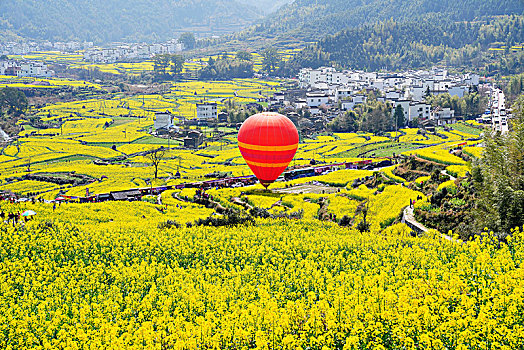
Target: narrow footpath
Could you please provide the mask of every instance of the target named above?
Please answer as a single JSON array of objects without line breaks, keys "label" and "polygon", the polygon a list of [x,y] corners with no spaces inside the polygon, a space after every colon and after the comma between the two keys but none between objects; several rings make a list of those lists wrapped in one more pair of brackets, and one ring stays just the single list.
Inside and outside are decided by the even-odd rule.
[{"label": "narrow footpath", "polygon": [[[414,231],[417,235],[420,234],[427,232],[429,229],[427,228],[421,223],[416,220],[414,216],[414,209],[408,206],[404,209],[403,214],[402,223],[404,223]],[[458,243],[458,241],[451,237],[447,235],[440,233],[441,237],[449,241],[453,242]]]}]

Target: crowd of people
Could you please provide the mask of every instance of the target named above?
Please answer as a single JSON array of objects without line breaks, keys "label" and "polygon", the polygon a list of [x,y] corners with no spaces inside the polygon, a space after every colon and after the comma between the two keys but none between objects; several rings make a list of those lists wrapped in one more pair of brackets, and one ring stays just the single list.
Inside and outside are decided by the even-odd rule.
[{"label": "crowd of people", "polygon": [[30,217],[24,217],[19,211],[15,212],[10,212],[8,213],[3,211],[0,211],[0,221],[3,221],[8,223],[12,223],[14,227],[17,223],[19,223],[24,222],[30,219]]}]

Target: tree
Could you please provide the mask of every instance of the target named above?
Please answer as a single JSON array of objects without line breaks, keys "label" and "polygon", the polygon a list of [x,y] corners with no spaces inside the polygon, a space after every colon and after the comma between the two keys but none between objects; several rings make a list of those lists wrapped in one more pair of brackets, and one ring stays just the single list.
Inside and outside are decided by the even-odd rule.
[{"label": "tree", "polygon": [[271,48],[264,50],[262,55],[263,57],[263,61],[262,63],[264,71],[268,73],[272,73],[276,68],[279,62],[280,58],[278,52],[275,48]]},{"label": "tree", "polygon": [[178,42],[184,44],[184,47],[189,50],[195,48],[196,44],[196,40],[194,34],[190,32],[185,32],[179,37]]},{"label": "tree", "polygon": [[353,111],[347,111],[346,113],[338,115],[328,126],[332,131],[337,132],[352,132],[358,130],[357,121],[357,114]]},{"label": "tree", "polygon": [[429,85],[428,85],[424,95],[425,98],[429,98],[431,95],[431,94],[430,90]]},{"label": "tree", "polygon": [[461,99],[464,101],[464,116],[475,116],[483,113],[487,106],[487,98],[483,97],[477,92],[474,92],[463,95],[465,96]]},{"label": "tree", "polygon": [[7,113],[18,117],[26,111],[28,107],[28,102],[27,98],[23,92],[15,88],[7,87],[0,90],[0,114],[3,113],[4,109],[8,112]]},{"label": "tree", "polygon": [[155,55],[153,59],[154,67],[154,72],[158,75],[166,75],[166,71],[170,65],[170,61],[171,59],[170,55],[166,54],[161,54],[163,55]]},{"label": "tree", "polygon": [[478,159],[474,165],[472,171],[473,178],[479,198],[476,202],[476,209],[475,218],[477,229],[481,230],[486,227],[502,237],[510,234],[512,229],[524,226],[524,95],[521,95],[513,105],[514,117],[512,121],[512,131],[507,134],[503,135],[498,132],[486,132],[484,138],[485,147],[482,158]]},{"label": "tree", "polygon": [[252,54],[248,52],[244,51],[238,51],[236,55],[237,59],[245,61],[252,61]]},{"label": "tree", "polygon": [[395,107],[394,118],[395,125],[397,129],[400,128],[404,127],[406,123],[403,107],[399,104]]},{"label": "tree", "polygon": [[508,84],[506,91],[510,98],[513,98],[521,94],[524,89],[524,74],[520,74],[512,77],[511,78]]},{"label": "tree", "polygon": [[154,172],[156,180],[158,177],[158,168],[160,163],[164,157],[165,155],[165,150],[162,146],[161,148],[151,150],[146,156],[146,158],[150,161],[151,165],[155,168]]},{"label": "tree", "polygon": [[170,59],[171,64],[172,62],[171,68],[171,72],[172,70],[173,74],[178,75],[182,72],[185,60],[183,56],[181,55],[172,55]]},{"label": "tree", "polygon": [[391,106],[388,104],[368,98],[367,102],[363,104],[356,107],[356,110],[359,115],[360,119],[360,130],[367,131],[377,133],[392,130],[392,121]]},{"label": "tree", "polygon": [[253,74],[253,63],[250,61],[246,61],[235,58],[220,59],[215,62],[210,56],[208,63],[209,64],[198,71],[198,77],[202,80],[227,80],[237,78],[251,78]]}]

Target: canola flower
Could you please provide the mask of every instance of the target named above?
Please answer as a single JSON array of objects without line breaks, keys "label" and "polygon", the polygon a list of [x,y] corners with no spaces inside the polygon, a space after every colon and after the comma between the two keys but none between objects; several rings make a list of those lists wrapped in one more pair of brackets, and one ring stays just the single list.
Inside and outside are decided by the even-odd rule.
[{"label": "canola flower", "polygon": [[464,147],[463,150],[463,152],[469,155],[474,157],[479,158],[481,157],[483,152],[483,148],[481,147]]},{"label": "canola flower", "polygon": [[[492,348],[511,349],[520,347],[523,335],[524,273],[520,267],[524,256],[524,236],[517,230],[508,242],[499,244],[489,234],[465,244],[450,242],[435,234],[413,238],[402,223],[380,232],[363,233],[320,221],[258,220],[256,226],[231,228],[156,228],[149,219],[136,218],[132,208],[136,203],[124,203],[128,211],[120,209],[117,213],[134,224],[120,227],[107,219],[116,217],[114,211],[94,204],[92,209],[97,215],[84,215],[63,205],[56,212],[36,217],[24,226],[0,223],[0,274],[2,278],[0,300],[0,330],[4,347],[12,349],[40,349],[51,348],[74,349],[100,348],[115,349],[197,349],[201,348],[316,349],[397,349],[401,348],[470,349],[483,348],[488,342]],[[103,229],[97,229],[97,220],[107,221]],[[1,203],[1,209],[10,210],[10,205]],[[57,215],[60,210],[69,212],[66,216]],[[145,219],[146,225],[136,224]],[[39,205],[33,209],[46,210]]]},{"label": "canola flower", "polygon": [[471,170],[470,166],[464,165],[453,165],[446,167],[446,169],[447,172],[455,177],[465,177],[467,172],[470,172]]},{"label": "canola flower", "polygon": [[444,188],[449,189],[456,188],[456,186],[455,181],[451,180],[447,181],[446,181],[440,184],[437,189],[438,190],[440,191],[441,190]]},{"label": "canola flower", "polygon": [[407,155],[414,154],[421,158],[443,164],[450,165],[463,165],[467,163],[460,158],[450,153],[449,150],[450,147],[456,146],[456,143],[453,142],[442,145],[432,146],[430,147],[418,149],[402,153]]}]

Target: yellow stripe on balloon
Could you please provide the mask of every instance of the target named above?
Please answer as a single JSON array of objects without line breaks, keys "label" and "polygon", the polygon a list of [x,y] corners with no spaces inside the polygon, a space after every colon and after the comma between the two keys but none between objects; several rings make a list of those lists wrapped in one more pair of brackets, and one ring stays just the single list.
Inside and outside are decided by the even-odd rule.
[{"label": "yellow stripe on balloon", "polygon": [[241,147],[249,150],[262,151],[283,151],[296,150],[299,146],[296,144],[281,146],[269,146],[257,145],[247,144],[242,142],[238,142],[239,147]]},{"label": "yellow stripe on balloon", "polygon": [[276,168],[281,167],[288,167],[286,166],[290,163],[289,162],[283,163],[262,163],[245,160],[247,164],[255,166],[266,167],[272,167]]}]

